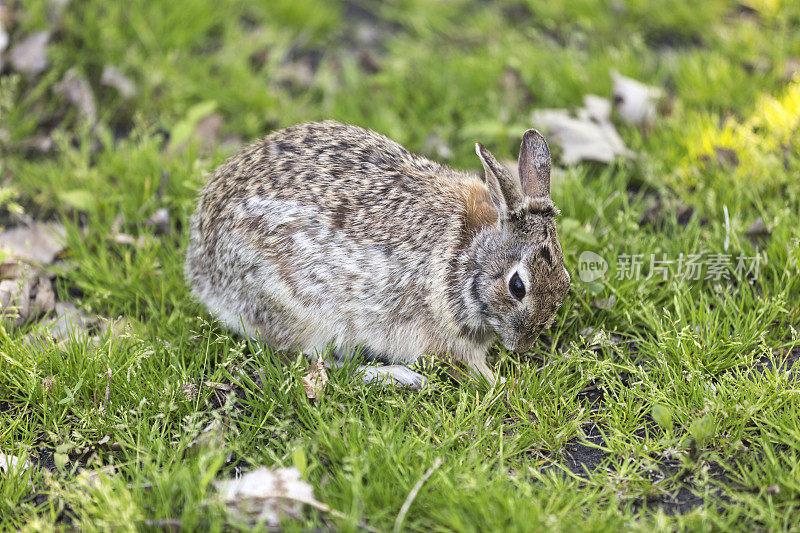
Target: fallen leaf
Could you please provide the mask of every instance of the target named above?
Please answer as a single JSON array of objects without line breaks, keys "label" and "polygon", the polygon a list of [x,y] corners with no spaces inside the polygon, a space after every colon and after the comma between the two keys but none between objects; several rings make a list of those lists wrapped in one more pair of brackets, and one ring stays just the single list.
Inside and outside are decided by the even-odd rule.
[{"label": "fallen leaf", "polygon": [[52,283],[50,279],[43,276],[39,276],[35,289],[31,311],[40,314],[46,314],[55,309],[55,294],[52,287]]},{"label": "fallen leaf", "polygon": [[19,272],[17,277],[0,281],[0,306],[2,309],[4,318],[11,318],[15,320],[18,325],[27,320],[31,312],[31,292],[37,281],[38,269],[25,265],[23,270]]},{"label": "fallen leaf", "polygon": [[115,242],[119,244],[130,245],[136,244],[136,238],[128,234],[122,233],[115,233],[111,236]]},{"label": "fallen leaf", "polygon": [[100,82],[104,85],[116,89],[122,98],[129,99],[136,95],[137,89],[133,81],[124,75],[120,69],[112,65],[105,65],[102,73]]},{"label": "fallen leaf", "polygon": [[88,327],[92,324],[92,320],[82,311],[76,308],[74,304],[67,302],[57,302],[55,306],[56,317],[45,324],[49,336],[57,341],[67,340],[71,337],[78,337],[86,334]]},{"label": "fallen leaf", "polygon": [[44,378],[43,377],[41,384],[43,390],[49,392],[50,392],[55,385],[56,383],[56,378],[53,376],[48,376]]},{"label": "fallen leaf", "polygon": [[439,135],[432,133],[425,138],[422,149],[423,153],[431,155],[439,159],[447,160],[452,159],[453,155],[451,147]]},{"label": "fallen leaf", "polygon": [[772,484],[765,489],[765,493],[767,494],[774,495],[780,493],[780,486],[777,484]]},{"label": "fallen leaf", "polygon": [[4,475],[8,475],[12,471],[18,473],[28,468],[31,466],[28,461],[12,455],[7,455],[0,451],[0,470]]},{"label": "fallen leaf", "polygon": [[0,248],[15,258],[31,263],[46,265],[52,263],[57,255],[63,251],[64,247],[65,231],[63,226],[59,224],[50,224],[39,222],[35,222],[28,226],[22,225],[11,228],[0,234]]},{"label": "fallen leaf", "polygon": [[613,70],[611,74],[614,83],[613,92],[614,105],[616,113],[626,122],[638,126],[648,126],[653,124],[656,116],[656,102],[662,97],[663,91],[658,88],[646,85],[638,81],[621,75]]},{"label": "fallen leaf", "polygon": [[696,209],[692,207],[677,201],[662,200],[662,198],[657,198],[648,210],[642,216],[639,221],[640,225],[649,224],[659,229],[663,228],[665,223],[671,212],[674,212],[677,221],[682,227],[686,227],[693,216]]},{"label": "fallen leaf", "polygon": [[146,220],[146,224],[152,227],[160,234],[167,234],[171,231],[170,220],[170,214],[168,208],[160,208],[151,216]]},{"label": "fallen leaf", "polygon": [[745,231],[745,235],[750,238],[757,238],[768,237],[771,233],[761,217],[758,217]]},{"label": "fallen leaf", "polygon": [[714,146],[714,151],[717,161],[720,165],[732,168],[736,168],[739,164],[739,159],[737,154],[735,150],[733,149],[720,146]]},{"label": "fallen leaf", "polygon": [[203,381],[203,385],[207,387],[222,391],[229,392],[233,387],[229,384],[224,383],[209,381]]},{"label": "fallen leaf", "polygon": [[791,57],[786,60],[784,66],[783,81],[787,82],[793,79],[800,71],[800,59],[795,57]]},{"label": "fallen leaf", "polygon": [[197,394],[197,387],[195,383],[190,382],[182,383],[181,390],[182,394],[187,401],[191,401],[194,400]]},{"label": "fallen leaf", "polygon": [[359,65],[364,71],[370,74],[374,74],[380,72],[382,68],[381,62],[377,54],[376,54],[369,48],[360,48],[357,54]]},{"label": "fallen leaf", "polygon": [[74,67],[68,70],[60,82],[54,86],[54,91],[58,94],[62,95],[73,105],[93,124],[96,120],[96,111],[95,98],[90,85],[86,79],[78,73],[77,69]]},{"label": "fallen leaf", "polygon": [[353,38],[360,45],[373,48],[380,43],[382,35],[381,30],[376,25],[371,23],[362,22],[355,25],[355,29],[353,32]]},{"label": "fallen leaf", "polygon": [[47,47],[50,37],[50,31],[42,31],[29,35],[14,45],[9,53],[8,58],[13,68],[17,71],[25,74],[31,76],[38,74],[45,70],[48,66]]},{"label": "fallen leaf", "polygon": [[55,148],[55,143],[50,135],[39,135],[23,141],[17,144],[17,149],[24,152],[31,152],[45,154],[50,152]]},{"label": "fallen leaf", "polygon": [[609,101],[594,95],[586,95],[584,99],[584,107],[578,110],[574,118],[567,109],[547,109],[534,111],[531,117],[534,126],[542,130],[547,136],[549,141],[561,147],[561,158],[563,163],[569,165],[584,161],[592,161],[604,163],[611,163],[616,156],[632,157],[636,154],[627,148],[610,120],[611,105]]},{"label": "fallen leaf", "polygon": [[199,120],[196,126],[192,136],[198,142],[199,146],[202,151],[210,151],[219,144],[220,134],[223,123],[223,119],[221,115],[217,113],[213,113]]},{"label": "fallen leaf", "polygon": [[307,398],[312,399],[318,399],[323,395],[325,387],[328,381],[327,374],[322,359],[318,359],[311,364],[310,364],[307,372],[301,381]]},{"label": "fallen leaf", "polygon": [[[7,47],[9,43],[9,35],[5,29],[4,24],[2,20],[0,20],[0,53],[2,53]],[[0,68],[2,68],[2,64],[0,61]]]},{"label": "fallen leaf", "polygon": [[301,58],[294,61],[287,62],[280,66],[276,77],[285,85],[291,88],[298,89],[309,89],[314,80],[316,70],[312,58]]},{"label": "fallen leaf", "polygon": [[606,298],[599,299],[593,302],[593,305],[599,309],[605,310],[609,310],[613,307],[616,302],[616,296],[612,295]]},{"label": "fallen leaf", "polygon": [[293,467],[272,470],[265,467],[260,467],[237,478],[217,482],[216,485],[229,511],[244,518],[254,519],[272,527],[278,526],[282,515],[298,516],[303,503],[315,503],[313,489],[310,484],[302,480],[299,470]]}]

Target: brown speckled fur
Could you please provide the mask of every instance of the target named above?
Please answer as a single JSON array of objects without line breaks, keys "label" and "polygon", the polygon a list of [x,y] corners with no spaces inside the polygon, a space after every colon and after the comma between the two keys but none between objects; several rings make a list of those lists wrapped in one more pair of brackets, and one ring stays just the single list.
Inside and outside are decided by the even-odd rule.
[{"label": "brown speckled fur", "polygon": [[[542,137],[531,130],[525,134],[520,160],[521,182],[516,181],[480,144],[477,149],[486,171],[487,185],[476,178],[411,153],[386,137],[361,128],[330,121],[291,126],[247,147],[216,170],[205,184],[191,224],[191,241],[187,252],[186,273],[196,296],[230,328],[262,339],[278,350],[298,349],[310,354],[332,348],[339,357],[360,346],[369,357],[388,362],[411,363],[424,354],[448,356],[489,377],[484,355],[498,336],[509,349],[526,350],[562,303],[569,285],[554,222],[555,209],[549,197],[549,153]],[[508,279],[516,271],[526,279],[527,296],[520,302],[509,294]]]}]

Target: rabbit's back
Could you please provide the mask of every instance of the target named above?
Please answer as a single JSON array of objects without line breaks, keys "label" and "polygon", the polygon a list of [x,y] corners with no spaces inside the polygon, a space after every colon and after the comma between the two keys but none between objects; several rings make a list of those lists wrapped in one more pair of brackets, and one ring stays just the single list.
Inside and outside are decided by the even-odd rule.
[{"label": "rabbit's back", "polygon": [[389,353],[403,361],[403,345],[410,355],[426,351],[426,331],[432,322],[456,319],[447,316],[448,282],[443,277],[458,258],[460,242],[465,238],[465,206],[476,197],[485,201],[485,186],[476,178],[414,155],[393,141],[369,130],[330,121],[296,126],[274,133],[237,154],[209,178],[192,221],[192,237],[187,256],[187,274],[197,295],[231,327],[264,336],[275,348],[322,349],[326,346],[364,346],[376,354]]}]

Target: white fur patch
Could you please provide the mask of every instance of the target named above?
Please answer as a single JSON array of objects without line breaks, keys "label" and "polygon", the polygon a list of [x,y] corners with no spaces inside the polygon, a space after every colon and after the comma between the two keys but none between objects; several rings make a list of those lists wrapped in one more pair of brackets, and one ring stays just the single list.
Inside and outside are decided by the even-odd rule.
[{"label": "white fur patch", "polygon": [[277,199],[258,196],[245,199],[240,205],[240,209],[244,214],[253,215],[257,215],[264,218],[266,223],[272,226],[276,226],[293,223],[309,219],[314,213],[313,209],[303,206],[299,206],[293,203]]}]

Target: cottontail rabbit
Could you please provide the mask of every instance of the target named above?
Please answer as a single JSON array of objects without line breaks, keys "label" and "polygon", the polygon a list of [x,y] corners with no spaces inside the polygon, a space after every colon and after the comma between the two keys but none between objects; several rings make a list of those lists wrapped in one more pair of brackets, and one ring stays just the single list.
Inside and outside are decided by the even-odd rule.
[{"label": "cottontail rabbit", "polygon": [[534,129],[524,133],[519,160],[519,180],[497,162],[488,150],[478,143],[475,149],[484,167],[486,181],[413,154],[395,142],[373,131],[332,121],[296,125],[274,133],[242,150],[215,171],[204,187],[191,222],[191,237],[185,269],[195,295],[229,328],[262,339],[276,350],[299,350],[311,356],[331,350],[339,362],[356,348],[368,358],[393,365],[360,367],[368,381],[387,377],[408,386],[420,386],[425,378],[405,367],[426,354],[444,356],[493,381],[485,356],[498,337],[509,350],[524,352],[551,322],[569,289],[570,277],[566,271],[554,219],[556,210],[550,196],[550,153],[544,138]]}]

